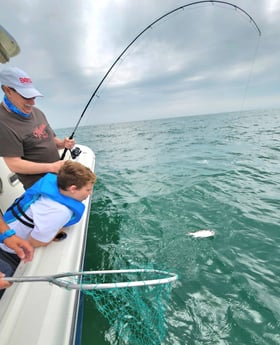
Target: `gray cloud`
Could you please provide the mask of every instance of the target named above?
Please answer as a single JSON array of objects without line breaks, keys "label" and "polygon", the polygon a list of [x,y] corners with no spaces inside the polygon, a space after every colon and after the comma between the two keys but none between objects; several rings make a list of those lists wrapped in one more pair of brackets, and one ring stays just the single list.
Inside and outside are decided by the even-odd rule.
[{"label": "gray cloud", "polygon": [[[279,30],[280,7],[275,0],[235,0],[235,4],[241,7],[251,15],[262,30],[262,35],[259,41],[257,31],[247,17],[234,9],[224,5],[201,4],[187,8],[168,17],[150,29],[132,46],[106,80],[89,108],[81,125],[185,115],[274,107],[280,107],[279,88]],[[71,0],[40,2],[33,0],[10,0],[1,6],[0,23],[14,36],[21,46],[21,54],[13,58],[7,65],[16,65],[30,74],[37,88],[46,96],[37,101],[37,105],[45,112],[53,127],[74,127],[84,107],[103,76],[120,53],[138,33],[157,18],[169,11],[188,2],[169,0],[162,2],[151,0],[138,1],[120,0],[77,1]]]}]

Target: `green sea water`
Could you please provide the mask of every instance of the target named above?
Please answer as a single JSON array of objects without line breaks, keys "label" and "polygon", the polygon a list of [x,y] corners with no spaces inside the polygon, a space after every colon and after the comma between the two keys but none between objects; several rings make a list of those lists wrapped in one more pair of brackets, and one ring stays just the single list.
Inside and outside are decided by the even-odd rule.
[{"label": "green sea water", "polygon": [[[125,263],[146,266],[150,264],[178,273],[179,281],[174,285],[166,314],[167,335],[163,345],[280,345],[280,267],[279,263],[280,251],[279,201],[280,193],[280,110],[253,112],[231,113],[82,127],[77,130],[76,141],[91,147],[96,154],[96,173],[98,178],[93,194],[86,254],[85,269],[109,269]],[[85,302],[82,345],[118,344],[110,339],[110,325],[96,309],[93,301],[87,296]],[[192,239],[186,233],[202,229],[213,229],[217,233],[213,239]]]}]

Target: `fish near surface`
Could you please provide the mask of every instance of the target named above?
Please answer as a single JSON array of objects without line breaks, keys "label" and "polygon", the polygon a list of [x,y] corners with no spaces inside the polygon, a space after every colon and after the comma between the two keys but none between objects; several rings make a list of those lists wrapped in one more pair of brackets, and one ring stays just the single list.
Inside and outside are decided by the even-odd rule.
[{"label": "fish near surface", "polygon": [[215,231],[213,230],[199,230],[199,231],[187,233],[187,235],[191,236],[195,238],[202,238],[213,237],[215,235]]}]

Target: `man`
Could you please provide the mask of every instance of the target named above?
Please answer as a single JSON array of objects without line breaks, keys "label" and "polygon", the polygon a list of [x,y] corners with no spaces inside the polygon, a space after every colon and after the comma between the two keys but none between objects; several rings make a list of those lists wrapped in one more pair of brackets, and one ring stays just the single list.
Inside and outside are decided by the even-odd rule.
[{"label": "man", "polygon": [[[15,235],[4,221],[0,215],[0,243],[4,243],[7,247],[11,248],[17,254],[19,258],[25,262],[31,261],[33,257],[33,254],[34,250],[30,243],[26,241]],[[3,277],[3,273],[0,272],[0,289],[9,287],[11,284],[1,279]]]},{"label": "man", "polygon": [[[26,190],[22,197],[16,200],[12,206],[7,210],[3,217],[10,227],[14,229],[17,235],[29,242],[34,248],[38,247],[47,246],[63,228],[76,223],[80,220],[83,214],[85,206],[82,202],[92,193],[92,189],[96,179],[95,174],[88,168],[78,162],[74,162],[69,160],[62,166],[57,175],[53,174],[47,174]],[[0,272],[4,272],[8,276],[12,276],[20,261],[13,251],[4,244],[0,244]]]},{"label": "man", "polygon": [[0,106],[0,156],[2,156],[10,170],[16,173],[26,189],[48,172],[57,173],[64,163],[59,156],[58,150],[63,148],[72,149],[75,143],[73,139],[66,139],[62,140],[56,137],[43,112],[34,106],[36,97],[42,97],[42,95],[34,86],[30,77],[23,71],[16,67],[9,67],[4,69],[0,73],[0,80],[2,89],[4,93],[4,98]]}]

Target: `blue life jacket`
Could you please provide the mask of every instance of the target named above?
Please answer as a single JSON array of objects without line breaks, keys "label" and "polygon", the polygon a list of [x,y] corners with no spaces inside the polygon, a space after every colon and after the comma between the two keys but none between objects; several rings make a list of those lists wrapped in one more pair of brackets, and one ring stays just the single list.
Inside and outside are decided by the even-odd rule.
[{"label": "blue life jacket", "polygon": [[25,212],[40,196],[44,196],[54,200],[64,205],[70,209],[73,213],[71,219],[63,226],[69,226],[74,224],[78,222],[81,218],[83,214],[85,207],[82,202],[72,198],[64,195],[60,193],[57,183],[57,175],[50,173],[48,173],[26,190],[24,194],[20,198],[16,199],[14,203],[8,208],[3,217],[6,223],[10,223],[16,220],[20,221],[27,226],[34,228],[33,219],[27,216]]}]

